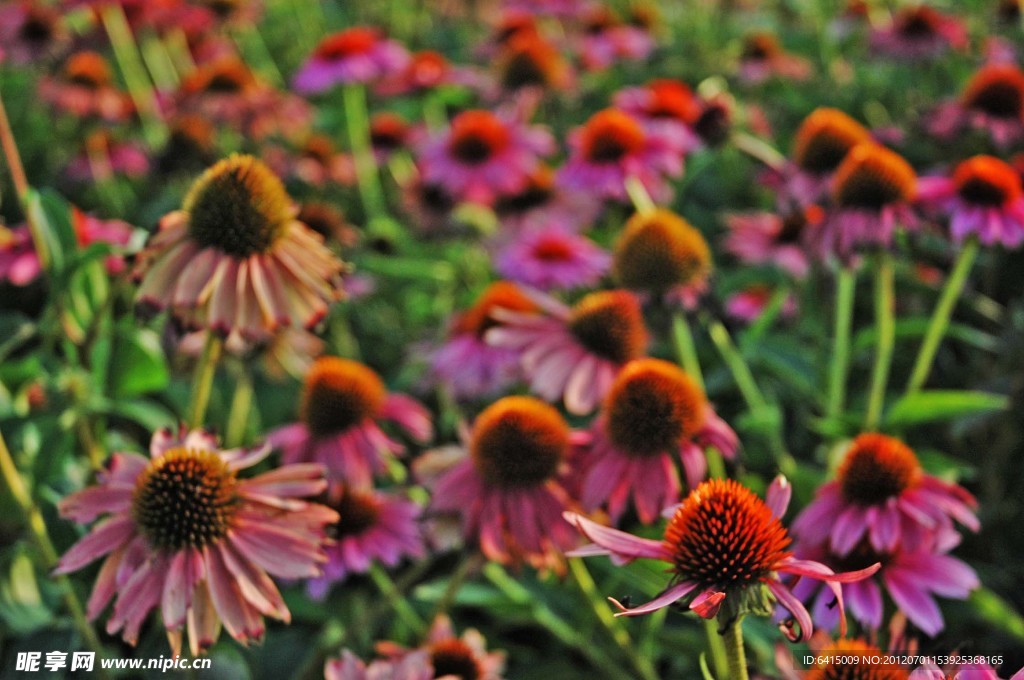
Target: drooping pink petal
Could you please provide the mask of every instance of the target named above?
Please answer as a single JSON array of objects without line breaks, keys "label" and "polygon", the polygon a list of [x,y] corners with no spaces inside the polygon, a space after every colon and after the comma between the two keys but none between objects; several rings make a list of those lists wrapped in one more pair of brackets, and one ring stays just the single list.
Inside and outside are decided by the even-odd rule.
[{"label": "drooping pink petal", "polygon": [[638,537],[612,528],[600,525],[576,513],[566,511],[563,515],[565,520],[577,527],[587,538],[608,551],[626,559],[644,558],[671,561],[671,556],[668,550],[662,542]]},{"label": "drooping pink petal", "polygon": [[647,614],[670,605],[684,597],[697,588],[699,584],[689,581],[684,581],[668,589],[660,595],[649,602],[632,609],[626,607],[616,600],[612,598],[608,598],[620,611],[614,616],[635,616]]}]

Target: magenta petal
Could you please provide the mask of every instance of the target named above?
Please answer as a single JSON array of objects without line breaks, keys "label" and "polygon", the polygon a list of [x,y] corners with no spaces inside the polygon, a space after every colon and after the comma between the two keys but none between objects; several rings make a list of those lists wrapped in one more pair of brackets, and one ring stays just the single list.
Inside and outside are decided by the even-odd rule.
[{"label": "magenta petal", "polygon": [[638,537],[621,531],[600,525],[575,513],[566,512],[562,515],[569,523],[574,525],[589,539],[598,545],[623,558],[630,559],[645,558],[671,561],[670,555],[662,542]]},{"label": "magenta petal", "polygon": [[792,493],[792,488],[785,476],[780,474],[772,481],[767,490],[765,501],[771,511],[773,517],[777,518],[781,518],[785,513],[790,501]]},{"label": "magenta petal", "polygon": [[712,589],[707,589],[691,602],[689,608],[696,613],[702,618],[707,619],[713,619],[717,614],[726,596],[725,592],[719,591]]},{"label": "magenta petal", "polygon": [[808,639],[813,631],[811,617],[804,606],[785,585],[773,578],[767,582],[769,588],[782,606],[793,614],[800,629],[799,635],[794,635],[791,627],[783,624],[779,627],[791,642],[799,642]]},{"label": "magenta petal", "polygon": [[641,606],[631,609],[627,608],[617,601],[611,598],[608,599],[619,608],[620,612],[616,613],[615,616],[634,616],[647,614],[670,605],[693,591],[699,584],[689,581],[685,581],[668,589],[655,599]]}]

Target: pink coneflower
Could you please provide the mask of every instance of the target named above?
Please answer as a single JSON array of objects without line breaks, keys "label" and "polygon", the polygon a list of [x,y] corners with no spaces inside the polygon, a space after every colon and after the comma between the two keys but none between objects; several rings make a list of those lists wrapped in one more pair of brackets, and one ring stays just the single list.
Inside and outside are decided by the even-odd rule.
[{"label": "pink coneflower", "polygon": [[109,65],[103,55],[90,51],[81,51],[73,54],[66,60],[60,73],[52,77],[44,77],[39,84],[39,92],[42,99],[67,113],[80,118],[97,117],[112,121],[125,120],[131,113],[133,108],[127,96],[113,84],[113,75]]},{"label": "pink coneflower", "polygon": [[479,79],[466,69],[452,65],[441,53],[429,49],[412,54],[403,70],[381,83],[375,90],[382,96],[388,96],[415,93],[422,93],[446,85],[475,85]]},{"label": "pink coneflower", "polygon": [[376,28],[357,26],[334,33],[321,40],[311,55],[293,78],[293,87],[302,94],[317,94],[328,90],[339,84],[362,83],[376,81],[399,74],[409,63],[409,55],[406,49],[397,42],[385,38]]},{"label": "pink coneflower", "polygon": [[[877,551],[865,540],[843,557],[836,556],[825,548],[804,548],[802,541],[797,554],[819,561],[835,569],[857,569],[870,564],[881,564],[876,577],[848,584],[843,588],[851,615],[864,626],[877,630],[882,626],[884,609],[883,593],[887,593],[906,618],[927,635],[934,636],[944,628],[943,617],[935,601],[935,596],[963,600],[981,584],[972,567],[946,553],[960,540],[954,532],[950,532],[935,544],[912,549],[899,546],[891,550]],[[836,623],[831,594],[819,589],[816,583],[802,582],[794,586],[794,592],[801,600],[810,603],[814,621],[823,628],[832,629]]]},{"label": "pink coneflower", "polygon": [[614,247],[613,273],[617,281],[626,288],[640,292],[663,296],[690,309],[696,306],[699,298],[706,290],[712,267],[710,248],[701,233],[680,216],[666,209],[657,209],[648,213],[637,212],[627,222]]},{"label": "pink coneflower", "polygon": [[231,636],[244,644],[263,637],[265,615],[287,622],[291,616],[270,576],[288,579],[316,577],[326,557],[320,547],[325,540],[324,527],[338,518],[331,509],[298,499],[322,493],[326,486],[320,467],[313,465],[283,466],[248,479],[239,478],[239,471],[263,461],[271,449],[221,451],[212,437],[202,431],[161,432],[153,436],[149,459],[134,453],[114,453],[107,469],[98,475],[98,485],[67,496],[58,506],[62,516],[83,524],[107,516],[63,555],[54,573],[70,573],[106,555],[86,609],[90,619],[97,617],[113,598],[115,605],[105,630],[111,635],[121,630],[124,640],[133,645],[150,610],[159,606],[172,649],[177,655],[186,626],[193,656],[209,648],[218,638],[221,622]]},{"label": "pink coneflower", "polygon": [[324,673],[325,680],[433,680],[435,674],[426,651],[415,652],[396,660],[376,660],[367,665],[348,650],[343,650],[342,657],[328,660],[325,666]]},{"label": "pink coneflower", "polygon": [[495,402],[477,417],[465,446],[468,453],[434,484],[430,509],[435,512],[460,514],[465,537],[476,537],[483,554],[489,559],[506,564],[526,562],[537,568],[559,568],[562,552],[574,543],[575,535],[560,519],[561,513],[569,508],[570,497],[557,479],[569,447],[570,433],[564,419],[552,406],[531,397],[513,396]]},{"label": "pink coneflower", "polygon": [[351,156],[338,150],[329,136],[317,133],[311,133],[301,139],[301,143],[294,149],[287,149],[277,146],[267,148],[264,152],[264,157],[268,165],[279,175],[288,179],[295,179],[314,187],[321,188],[329,184],[344,186],[354,185],[356,177],[354,163]]},{"label": "pink coneflower", "polygon": [[543,290],[565,290],[580,287],[593,287],[608,270],[611,260],[610,255],[583,236],[555,226],[544,228],[539,226],[519,233],[504,246],[496,257],[495,268],[503,277],[525,285]]},{"label": "pink coneflower", "polygon": [[42,270],[40,261],[35,249],[30,230],[27,225],[18,226],[11,228],[7,228],[0,225],[0,281],[19,287],[25,286],[36,280]]},{"label": "pink coneflower", "polygon": [[429,183],[423,182],[419,176],[402,186],[402,206],[412,226],[424,233],[443,235],[459,232],[460,226],[453,217],[453,211],[457,206],[457,201],[441,184],[433,182]]},{"label": "pink coneflower", "polygon": [[409,650],[391,642],[381,642],[376,645],[378,652],[393,659],[400,660],[411,654],[426,653],[434,672],[432,677],[453,680],[502,680],[505,654],[501,652],[488,652],[485,639],[476,629],[466,629],[460,637],[456,634],[450,618],[442,614],[437,617],[432,624],[423,645],[419,649]]},{"label": "pink coneflower", "polygon": [[706,475],[705,446],[716,446],[726,458],[734,459],[739,442],[733,430],[716,415],[699,386],[677,366],[662,360],[645,358],[632,361],[624,366],[604,399],[602,411],[585,437],[580,437],[577,443],[582,445],[581,455],[577,459],[582,475],[581,501],[588,511],[606,504],[612,521],[617,523],[631,497],[641,522],[648,524],[656,520],[660,512],[679,500],[680,484],[675,462],[677,456],[682,461],[688,487],[696,488]]},{"label": "pink coneflower", "polygon": [[655,131],[660,127],[668,127],[675,135],[688,140],[688,147],[694,148],[700,145],[700,140],[694,129],[702,115],[703,105],[699,99],[686,84],[681,81],[668,79],[655,79],[643,87],[627,88],[615,93],[614,105],[643,121]]},{"label": "pink coneflower", "polygon": [[68,178],[80,182],[103,182],[112,180],[116,176],[137,179],[148,174],[150,167],[150,162],[142,146],[134,141],[117,139],[107,130],[99,130],[89,134],[84,143],[84,149],[68,163],[65,172]]},{"label": "pink coneflower", "polygon": [[567,61],[557,47],[534,30],[523,30],[512,32],[501,45],[494,58],[497,82],[505,92],[514,92],[528,88],[556,91],[568,88],[573,82],[573,73]]},{"label": "pink coneflower", "polygon": [[637,118],[619,109],[609,108],[594,114],[583,126],[571,131],[569,139],[571,155],[557,176],[559,183],[566,188],[601,199],[628,200],[624,182],[629,178],[636,178],[656,201],[661,202],[670,196],[671,190],[665,178],[681,176],[689,140],[680,130],[665,128],[647,130]]},{"label": "pink coneflower", "polygon": [[196,114],[183,114],[168,121],[169,133],[167,141],[155,160],[155,170],[161,174],[193,174],[215,163],[218,155],[215,151],[216,142],[214,126],[204,117]]},{"label": "pink coneflower", "polygon": [[[753,284],[729,296],[726,302],[726,313],[733,318],[746,323],[753,323],[762,315],[776,291],[770,286],[761,284]],[[797,312],[797,299],[790,293],[783,302],[780,313],[783,318],[792,318]]]},{"label": "pink coneflower", "polygon": [[942,13],[927,5],[902,8],[888,26],[872,30],[869,39],[872,49],[879,53],[905,60],[918,59],[930,59],[941,55],[950,49],[963,50],[968,44],[967,31],[962,21],[953,16]]},{"label": "pink coneflower", "polygon": [[817,227],[825,214],[819,206],[813,205],[804,208],[793,206],[784,214],[760,212],[756,213],[741,213],[725,214],[724,219],[729,232],[724,241],[725,249],[737,257],[740,261],[751,264],[774,264],[799,280],[806,276],[810,266],[808,254],[804,245],[807,231]]},{"label": "pink coneflower", "polygon": [[810,645],[815,654],[815,663],[805,671],[796,671],[791,661],[787,659],[787,669],[779,668],[783,678],[787,680],[844,680],[848,678],[855,680],[908,680],[908,672],[902,665],[886,663],[886,652],[860,638],[851,639],[842,638],[834,641],[828,640],[817,643],[813,639]]},{"label": "pink coneflower", "polygon": [[916,197],[917,177],[910,164],[900,155],[872,142],[866,142],[852,148],[837,169],[832,181],[832,203],[820,227],[808,233],[808,238],[814,250],[822,259],[834,254],[843,259],[849,258],[858,248],[877,246],[886,247],[891,243],[896,227],[914,228],[918,221],[910,205]]},{"label": "pink coneflower", "polygon": [[752,84],[757,84],[774,77],[798,81],[808,79],[811,74],[811,66],[808,61],[785,51],[774,34],[767,32],[755,32],[745,37],[740,58],[739,75],[740,79]]},{"label": "pink coneflower", "polygon": [[804,119],[796,133],[791,162],[778,172],[770,171],[766,181],[769,186],[783,194],[781,204],[792,202],[805,206],[820,202],[827,197],[833,174],[854,146],[871,140],[871,133],[862,125],[843,112],[836,109],[822,107],[815,110]]},{"label": "pink coneflower", "polygon": [[795,617],[796,632],[792,621],[784,622],[781,628],[791,641],[805,641],[813,632],[812,620],[805,607],[779,578],[780,573],[824,581],[834,595],[840,619],[845,623],[842,591],[839,584],[859,581],[879,570],[877,564],[855,572],[837,573],[819,562],[795,559],[787,549],[791,540],[780,519],[789,503],[789,486],[781,477],[772,482],[765,502],[735,480],[714,479],[698,485],[675,511],[667,526],[662,540],[645,539],[598,524],[574,513],[566,513],[565,518],[595,544],[574,551],[577,556],[608,555],[617,562],[628,562],[641,557],[669,562],[673,575],[670,587],[649,603],[630,609],[613,600],[621,611],[618,615],[634,616],[650,613],[684,599],[690,609],[707,619],[715,617],[723,607],[728,622],[747,609],[764,613],[764,603],[774,599]]},{"label": "pink coneflower", "polygon": [[525,186],[517,192],[496,197],[492,207],[504,230],[514,234],[528,230],[554,225],[563,230],[577,231],[590,226],[601,210],[601,206],[585,195],[567,191],[556,185],[554,172],[547,166],[542,164],[529,177]]},{"label": "pink coneflower", "polygon": [[[135,227],[121,220],[103,220],[85,213],[74,207],[72,214],[72,222],[79,246],[84,248],[94,243],[105,243],[122,249],[129,244],[135,232]],[[123,256],[119,254],[112,254],[106,258],[105,265],[108,272],[113,275],[121,273],[126,268]]]},{"label": "pink coneflower", "polygon": [[828,541],[832,551],[841,556],[848,554],[865,536],[876,551],[889,551],[900,545],[907,549],[914,549],[924,543],[933,542],[936,532],[951,529],[954,519],[975,532],[980,526],[973,511],[977,504],[974,498],[960,486],[943,481],[924,472],[912,450],[900,440],[882,434],[869,433],[858,436],[847,450],[836,479],[820,487],[814,501],[803,510],[793,524],[794,533],[803,541],[813,545]]},{"label": "pink coneflower", "polygon": [[654,41],[649,32],[643,27],[622,22],[606,7],[596,4],[583,19],[583,34],[580,39],[580,53],[583,64],[590,70],[602,70],[612,65],[620,59],[639,60],[645,59],[654,50]]},{"label": "pink coneflower", "polygon": [[622,365],[644,354],[648,338],[637,296],[625,290],[590,292],[571,308],[539,292],[532,296],[545,313],[528,313],[498,309],[492,313],[502,324],[488,331],[485,339],[492,345],[519,350],[523,370],[533,392],[550,402],[563,400],[568,411],[580,415],[591,413],[605,395]]},{"label": "pink coneflower", "polygon": [[52,53],[67,37],[61,13],[54,8],[31,0],[18,0],[0,7],[0,42],[3,46],[5,58],[16,64],[28,64],[37,62]]},{"label": "pink coneflower", "polygon": [[326,467],[329,478],[359,489],[371,486],[374,473],[383,473],[390,457],[403,451],[403,446],[390,438],[381,429],[377,421],[391,421],[417,440],[426,441],[432,436],[432,426],[428,410],[408,396],[388,392],[380,378],[373,370],[358,362],[334,357],[322,357],[315,362],[306,377],[300,408],[300,421],[280,428],[269,435],[268,440],[274,447],[282,449],[282,459],[287,462],[318,462]]},{"label": "pink coneflower", "polygon": [[407,147],[411,137],[412,132],[409,125],[403,117],[393,112],[383,112],[372,115],[370,122],[370,141],[378,164],[384,164],[392,154]]},{"label": "pink coneflower", "polygon": [[999,147],[1006,147],[1024,137],[1024,73],[1016,65],[997,63],[981,67],[964,88],[959,100],[940,106],[931,119],[928,128],[932,134],[945,140],[950,139],[963,130],[972,128],[984,131]]},{"label": "pink coneflower", "polygon": [[187,324],[205,328],[225,336],[236,331],[249,338],[260,339],[284,326],[313,326],[326,314],[328,303],[340,297],[340,275],[343,265],[322,243],[322,239],[295,219],[297,212],[279,179],[262,163],[251,156],[233,155],[208,169],[192,186],[181,209],[162,218],[159,229],[140,256],[135,272],[141,279],[137,299],[156,308],[168,307]]},{"label": "pink coneflower", "polygon": [[449,337],[432,357],[431,368],[432,377],[449,389],[455,399],[473,399],[498,394],[520,379],[519,354],[514,350],[490,345],[484,339],[487,331],[500,323],[493,316],[493,310],[500,309],[521,312],[534,312],[539,308],[514,284],[504,280],[490,285],[479,297],[473,307],[461,314],[452,325]]},{"label": "pink coneflower", "polygon": [[404,557],[421,558],[425,555],[424,541],[418,522],[421,509],[416,503],[400,497],[372,490],[363,491],[350,487],[341,486],[330,490],[325,503],[338,513],[339,520],[326,528],[327,536],[335,542],[325,548],[328,559],[321,576],[308,581],[307,586],[310,596],[316,599],[324,598],[333,584],[342,582],[351,574],[367,572],[373,563],[379,562],[389,567],[397,566]]},{"label": "pink coneflower", "polygon": [[960,163],[954,171],[952,177],[926,177],[919,180],[918,198],[924,203],[940,209],[949,216],[950,232],[955,241],[960,242],[970,235],[976,235],[981,243],[989,245],[1001,244],[1008,248],[1017,248],[1024,242],[1024,196],[1020,176],[1012,166],[992,156],[976,156]]},{"label": "pink coneflower", "polygon": [[274,134],[297,137],[307,128],[312,116],[309,106],[303,99],[293,94],[281,92],[259,79],[244,61],[234,54],[224,54],[200,65],[185,78],[173,96],[170,106],[176,114],[197,114],[221,125],[226,125],[257,139],[262,139]]},{"label": "pink coneflower", "polygon": [[528,126],[512,121],[486,110],[469,110],[456,115],[447,130],[425,142],[418,158],[424,183],[440,185],[457,200],[491,204],[498,195],[517,192],[525,187],[531,174],[540,166],[540,156],[554,152],[554,139],[546,129],[536,126]]}]

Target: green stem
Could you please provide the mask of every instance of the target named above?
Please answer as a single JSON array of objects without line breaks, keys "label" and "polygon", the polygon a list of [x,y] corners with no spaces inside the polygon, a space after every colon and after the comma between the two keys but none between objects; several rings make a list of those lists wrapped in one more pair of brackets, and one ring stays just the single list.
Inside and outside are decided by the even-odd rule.
[{"label": "green stem", "polygon": [[50,264],[50,253],[47,241],[42,231],[42,227],[35,218],[35,211],[31,210],[28,204],[30,188],[21,158],[3,101],[2,95],[0,95],[0,144],[15,189],[16,197],[22,209],[32,237],[34,247],[44,271],[49,270]]},{"label": "green stem", "polygon": [[826,413],[829,420],[837,417],[844,407],[849,358],[850,339],[856,282],[856,275],[852,267],[843,267],[840,271],[837,279],[835,320],[833,349],[830,366],[827,409]]},{"label": "green stem", "polygon": [[437,602],[430,619],[431,623],[439,616],[445,614],[450,609],[467,577],[480,569],[483,563],[483,557],[477,552],[462,558],[456,570],[450,578],[441,596]]},{"label": "green stem", "polygon": [[[0,473],[11,496],[22,513],[34,542],[43,559],[43,568],[48,571],[54,568],[59,561],[59,556],[49,537],[42,514],[34,502],[19,472],[7,446],[1,431],[0,434]],[[90,649],[100,657],[104,657],[104,651],[95,631],[86,616],[85,611],[66,575],[53,576],[59,587],[62,596],[76,628]],[[101,668],[102,677],[109,677]]]},{"label": "green stem", "polygon": [[342,87],[344,110],[350,147],[353,154],[359,191],[364,210],[368,221],[384,214],[384,200],[376,163],[372,152],[369,116],[364,85],[359,84],[349,84]]},{"label": "green stem", "polygon": [[953,309],[963,290],[969,273],[977,257],[980,247],[977,238],[971,238],[964,246],[958,257],[953,270],[946,282],[926,332],[922,345],[915,362],[906,390],[906,394],[913,394],[921,389],[929,376],[938,348],[948,328]]},{"label": "green stem", "polygon": [[743,641],[742,624],[742,615],[727,624],[722,636],[728,665],[728,679],[733,680],[749,680]]},{"label": "green stem", "polygon": [[722,637],[718,632],[716,623],[714,619],[705,619],[703,622],[707,639],[710,656],[715,677],[721,679],[730,677],[729,672],[730,667],[725,646]]},{"label": "green stem", "polygon": [[375,564],[370,567],[369,575],[375,584],[388,601],[398,616],[403,622],[417,637],[421,637],[426,633],[428,626],[412,607],[400,589],[386,572],[379,565]]},{"label": "green stem", "polygon": [[865,429],[870,430],[876,429],[880,421],[884,405],[886,388],[892,361],[895,342],[895,298],[894,267],[891,255],[887,252],[881,252],[876,266],[875,303],[877,341],[874,367],[872,373],[867,412],[865,420]]},{"label": "green stem", "polygon": [[732,137],[732,141],[739,150],[770,167],[777,170],[785,167],[786,157],[763,140],[744,132],[735,132]]},{"label": "green stem", "polygon": [[212,389],[212,385],[223,343],[213,331],[207,331],[207,336],[201,356],[195,370],[194,378],[188,413],[187,423],[191,429],[198,429],[204,426],[206,412]]},{"label": "green stem", "polygon": [[224,445],[228,448],[233,448],[242,445],[244,441],[254,396],[253,379],[244,365],[239,372],[230,408],[225,434]]},{"label": "green stem", "polygon": [[166,125],[160,117],[155,92],[146,72],[136,43],[122,6],[117,3],[112,3],[101,9],[101,20],[113,48],[114,54],[142,123],[143,135],[150,149],[159,149],[168,135]]},{"label": "green stem", "polygon": [[673,315],[672,322],[672,333],[674,342],[679,360],[688,375],[696,381],[703,391],[705,386],[692,332],[684,312],[680,310]]},{"label": "green stem", "polygon": [[625,181],[625,188],[630,199],[636,211],[641,214],[649,214],[653,212],[657,209],[656,205],[644,186],[640,180],[634,176],[630,176]]},{"label": "green stem", "polygon": [[571,573],[579,588],[587,599],[598,621],[624,653],[634,667],[640,677],[646,680],[657,680],[658,676],[650,660],[638,654],[637,649],[629,633],[616,619],[607,602],[599,592],[593,578],[581,559],[569,559],[568,562]]}]

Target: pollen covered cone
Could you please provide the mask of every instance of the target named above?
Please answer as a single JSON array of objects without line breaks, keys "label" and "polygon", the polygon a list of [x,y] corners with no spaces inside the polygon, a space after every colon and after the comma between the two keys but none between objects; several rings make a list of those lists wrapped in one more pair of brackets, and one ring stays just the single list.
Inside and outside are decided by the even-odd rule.
[{"label": "pollen covered cone", "polygon": [[860,144],[851,149],[836,171],[833,183],[833,198],[841,207],[877,211],[888,205],[912,201],[916,195],[916,174],[908,162],[900,155],[877,144],[869,142]]},{"label": "pollen covered cone", "polygon": [[485,483],[505,489],[535,486],[553,478],[568,449],[569,439],[568,426],[557,410],[542,401],[529,397],[507,397],[500,400],[480,414],[474,424],[470,439],[470,451],[479,472]]},{"label": "pollen covered cone", "polygon": [[169,306],[174,314],[189,326],[208,329],[226,337],[235,332],[248,339],[265,339],[284,326],[312,326],[326,314],[328,304],[341,296],[342,263],[323,245],[323,238],[295,219],[297,212],[279,179],[260,161],[248,155],[232,155],[209,168],[192,186],[181,209],[162,218],[159,229],[140,256],[135,275],[141,280],[138,294],[139,301],[158,310]]},{"label": "pollen covered cone", "polygon": [[860,143],[870,141],[871,137],[869,131],[862,125],[840,110],[822,107],[815,110],[804,120],[797,132],[793,155],[795,164],[806,172],[819,175],[831,172],[839,165],[852,147]]},{"label": "pollen covered cone", "polygon": [[452,330],[454,334],[471,334],[478,338],[482,338],[489,329],[499,324],[494,318],[492,314],[495,309],[501,309],[524,313],[532,313],[538,310],[536,303],[529,299],[516,284],[508,281],[498,281],[489,285],[479,297],[472,307],[459,316],[453,325]]},{"label": "pollen covered cone", "polygon": [[[806,671],[803,680],[906,680],[910,677],[908,671],[900,666],[880,663],[873,657],[882,657],[886,656],[879,648],[860,639],[841,639],[816,652],[816,656],[823,660]],[[829,656],[844,657],[844,663],[833,663],[826,661]]]},{"label": "pollen covered cone", "polygon": [[630,218],[615,247],[613,263],[613,275],[625,288],[653,292],[665,292],[677,286],[700,289],[704,287],[712,267],[710,249],[702,234],[680,216],[666,209],[659,209],[648,213],[637,213]]},{"label": "pollen covered cone", "polygon": [[572,309],[568,318],[568,329],[572,336],[587,350],[604,359],[618,363],[623,363],[642,355],[648,339],[639,303],[628,291],[598,291],[585,296]]},{"label": "pollen covered cone", "polygon": [[858,436],[848,450],[837,475],[843,496],[850,502],[865,505],[879,504],[900,494],[918,481],[922,471],[914,452],[901,440],[882,434],[868,433]]},{"label": "pollen covered cone", "polygon": [[973,205],[998,207],[1020,200],[1022,195],[1021,177],[1009,164],[995,157],[984,155],[978,155],[961,162],[954,171],[953,179],[958,193],[962,200]]},{"label": "pollen covered cone", "polygon": [[302,396],[301,410],[302,418],[313,437],[324,437],[345,431],[367,420],[377,417],[387,397],[386,389],[381,379],[372,369],[358,362],[334,357],[324,357],[317,360],[308,372]]},{"label": "pollen covered cone", "polygon": [[962,95],[962,103],[965,109],[977,111],[996,119],[1010,119],[1020,122],[1024,113],[1024,73],[1016,65],[996,63],[982,67],[968,83]]},{"label": "pollen covered cone", "polygon": [[787,550],[791,540],[786,529],[768,506],[751,491],[735,480],[714,479],[703,483],[688,496],[675,512],[665,530],[664,541],[680,578],[722,590],[743,589],[768,577],[780,562],[791,555]]}]

